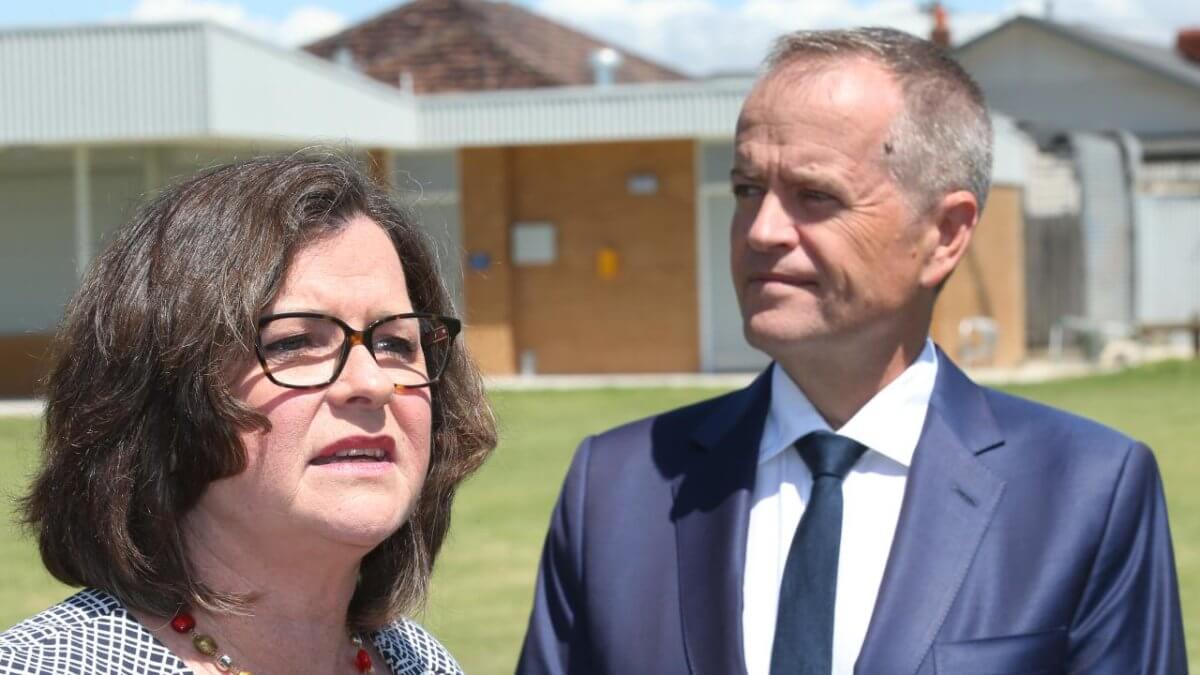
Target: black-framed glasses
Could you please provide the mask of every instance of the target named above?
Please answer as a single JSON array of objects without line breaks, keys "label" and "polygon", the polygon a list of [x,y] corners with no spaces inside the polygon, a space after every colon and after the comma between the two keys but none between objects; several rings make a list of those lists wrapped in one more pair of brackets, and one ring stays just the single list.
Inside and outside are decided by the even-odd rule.
[{"label": "black-framed glasses", "polygon": [[438,381],[449,361],[454,340],[461,330],[461,322],[455,318],[426,313],[407,313],[391,315],[375,320],[362,330],[356,330],[336,317],[314,312],[287,312],[259,318],[255,345],[257,357],[268,379],[279,386],[300,389],[320,388],[333,383],[343,370],[352,347],[364,345],[380,368],[390,376],[397,391],[428,386]]}]

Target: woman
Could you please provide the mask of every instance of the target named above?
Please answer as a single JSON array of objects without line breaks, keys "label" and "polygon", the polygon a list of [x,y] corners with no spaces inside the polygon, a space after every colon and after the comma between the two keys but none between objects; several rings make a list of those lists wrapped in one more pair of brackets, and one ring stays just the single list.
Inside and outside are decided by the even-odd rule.
[{"label": "woman", "polygon": [[297,156],[253,160],[213,169],[163,192],[120,231],[96,262],[66,311],[47,384],[44,464],[23,504],[25,518],[37,533],[43,561],[55,578],[86,590],[0,635],[0,673],[458,673],[458,665],[436,640],[402,616],[422,602],[434,559],[445,536],[456,486],[481,464],[495,444],[494,424],[475,366],[454,339],[460,327],[423,234],[350,162],[332,156]]}]

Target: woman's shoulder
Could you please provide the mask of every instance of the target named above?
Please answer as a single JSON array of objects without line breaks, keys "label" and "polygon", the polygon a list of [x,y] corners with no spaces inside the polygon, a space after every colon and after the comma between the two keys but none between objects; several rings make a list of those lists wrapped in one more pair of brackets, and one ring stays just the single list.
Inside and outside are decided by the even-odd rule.
[{"label": "woman's shoulder", "polygon": [[407,619],[401,619],[374,633],[375,646],[396,675],[462,675],[462,669],[446,648],[431,634],[415,622]]},{"label": "woman's shoulder", "polygon": [[119,673],[129,671],[129,666],[144,665],[142,672],[175,673],[176,659],[128,613],[121,602],[109,594],[96,589],[86,589],[0,633],[0,675],[19,675],[52,673],[91,672]]}]

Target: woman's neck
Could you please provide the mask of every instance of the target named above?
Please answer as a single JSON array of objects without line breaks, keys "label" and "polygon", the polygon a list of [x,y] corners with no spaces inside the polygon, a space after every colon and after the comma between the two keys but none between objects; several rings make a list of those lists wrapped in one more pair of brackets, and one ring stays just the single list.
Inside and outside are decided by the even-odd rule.
[{"label": "woman's neck", "polygon": [[[220,653],[230,654],[236,667],[262,675],[304,672],[335,673],[356,673],[353,663],[356,650],[347,627],[347,612],[357,583],[358,565],[364,552],[339,549],[334,556],[326,545],[307,550],[294,544],[285,550],[260,543],[266,540],[241,537],[219,528],[208,528],[203,521],[185,521],[185,535],[194,574],[209,588],[217,592],[242,595],[250,599],[246,614],[213,613],[198,607],[186,608],[195,619],[195,632],[211,636],[218,644]],[[153,629],[163,625],[155,634],[178,656],[184,659],[198,673],[216,671],[214,659],[200,654],[192,644],[190,635],[175,633],[167,623],[170,618],[137,617]]]}]

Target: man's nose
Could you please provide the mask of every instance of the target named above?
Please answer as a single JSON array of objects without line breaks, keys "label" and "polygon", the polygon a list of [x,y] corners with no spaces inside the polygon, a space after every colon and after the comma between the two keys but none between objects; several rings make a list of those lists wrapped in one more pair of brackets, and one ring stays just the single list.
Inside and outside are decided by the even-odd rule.
[{"label": "man's nose", "polygon": [[779,247],[794,247],[798,242],[794,220],[776,191],[772,189],[765,193],[749,226],[746,235],[750,248],[761,251],[767,251]]}]

